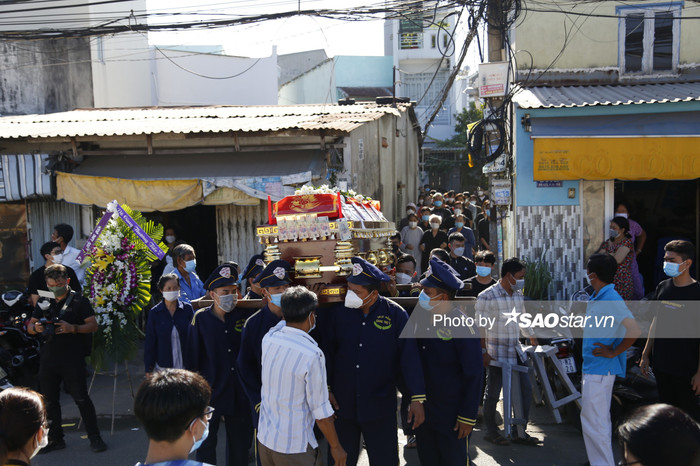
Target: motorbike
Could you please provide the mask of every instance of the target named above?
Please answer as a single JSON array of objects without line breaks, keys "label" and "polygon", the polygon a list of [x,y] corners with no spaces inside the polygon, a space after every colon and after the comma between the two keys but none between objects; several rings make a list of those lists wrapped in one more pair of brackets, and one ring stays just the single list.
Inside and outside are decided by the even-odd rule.
[{"label": "motorbike", "polygon": [[40,342],[36,338],[27,334],[26,329],[27,324],[31,318],[32,308],[27,294],[16,290],[12,290],[2,294],[0,300],[4,308],[0,310],[0,391],[15,385],[37,389],[38,385],[39,356]]}]

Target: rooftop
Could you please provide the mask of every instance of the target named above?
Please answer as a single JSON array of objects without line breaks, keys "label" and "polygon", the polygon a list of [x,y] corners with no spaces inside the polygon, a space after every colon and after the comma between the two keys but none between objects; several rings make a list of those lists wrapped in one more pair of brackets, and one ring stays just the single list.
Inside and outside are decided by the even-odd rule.
[{"label": "rooftop", "polygon": [[685,82],[683,83],[644,84],[611,85],[571,86],[552,87],[548,86],[521,88],[516,92],[513,100],[521,109],[556,108],[615,105],[625,105],[659,103],[696,101],[700,100],[700,82]]},{"label": "rooftop", "polygon": [[0,139],[134,135],[168,133],[267,132],[289,130],[313,131],[326,130],[347,134],[365,123],[376,120],[385,115],[399,116],[411,108],[411,104],[401,103],[395,107],[366,102],[353,105],[322,104],[287,106],[212,106],[190,107],[143,107],[139,108],[81,109],[51,114],[10,116],[0,118]]}]

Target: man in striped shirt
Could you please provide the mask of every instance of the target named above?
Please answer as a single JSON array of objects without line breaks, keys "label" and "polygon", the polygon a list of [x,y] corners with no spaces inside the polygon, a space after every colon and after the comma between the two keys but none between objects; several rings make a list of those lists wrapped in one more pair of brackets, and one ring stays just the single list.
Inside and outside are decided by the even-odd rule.
[{"label": "man in striped shirt", "polygon": [[260,416],[258,430],[259,454],[263,466],[311,466],[323,464],[313,429],[315,421],[328,441],[331,455],[336,465],[345,466],[347,456],[340,443],[334,427],[333,409],[329,401],[324,354],[313,339],[308,334],[315,326],[318,301],[315,294],[303,287],[290,287],[281,297],[281,308],[284,319],[269,331],[262,341],[262,383]]}]

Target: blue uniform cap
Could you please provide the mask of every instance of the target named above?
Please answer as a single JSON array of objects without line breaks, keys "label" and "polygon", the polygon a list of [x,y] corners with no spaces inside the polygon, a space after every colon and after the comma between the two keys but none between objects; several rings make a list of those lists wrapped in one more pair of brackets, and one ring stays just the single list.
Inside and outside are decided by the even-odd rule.
[{"label": "blue uniform cap", "polygon": [[464,287],[464,283],[460,280],[458,272],[448,264],[437,258],[433,257],[430,260],[426,278],[422,279],[420,283],[423,287],[438,288],[456,291],[461,289]]},{"label": "blue uniform cap", "polygon": [[264,256],[260,254],[251,257],[249,262],[243,272],[242,277],[244,280],[249,278],[253,278],[260,274],[260,273],[265,267]]},{"label": "blue uniform cap", "polygon": [[348,277],[347,281],[354,284],[367,286],[368,285],[375,285],[384,282],[389,282],[391,278],[374,265],[359,257],[352,257],[351,261],[353,265],[352,275]]},{"label": "blue uniform cap", "polygon": [[271,262],[255,277],[254,282],[259,284],[262,288],[279,286],[291,283],[288,273],[292,266],[287,261],[281,260],[275,260]]},{"label": "blue uniform cap", "polygon": [[204,287],[208,290],[230,285],[237,285],[238,281],[238,265],[234,262],[227,262],[217,267],[210,275],[204,283]]}]

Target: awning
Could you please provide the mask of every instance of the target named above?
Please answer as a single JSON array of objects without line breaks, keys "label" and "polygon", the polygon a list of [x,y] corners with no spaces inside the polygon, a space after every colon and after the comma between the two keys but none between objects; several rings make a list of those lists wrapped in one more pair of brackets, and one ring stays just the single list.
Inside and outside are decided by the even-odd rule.
[{"label": "awning", "polygon": [[666,112],[668,113],[550,118],[531,118],[534,147],[534,181],[565,180],[607,180],[611,179],[632,180],[645,180],[652,179],[673,180],[694,179],[700,177],[700,135],[697,129],[700,125],[700,112]]},{"label": "awning", "polygon": [[143,212],[160,211],[170,211],[179,210],[200,203],[203,197],[202,182],[195,180],[132,180],[108,177],[81,175],[71,173],[57,172],[57,199],[78,204],[104,207],[115,198],[121,204],[126,203],[132,208]]},{"label": "awning", "polygon": [[113,199],[129,204],[133,208],[144,211],[168,211],[177,210],[200,203],[211,205],[258,205],[261,198],[267,200],[268,194],[275,201],[294,192],[293,184],[302,184],[322,175],[325,164],[320,150],[286,150],[288,151],[211,154],[131,156],[108,155],[87,157],[72,173],[57,173],[57,197],[69,202],[104,206]]},{"label": "awning", "polygon": [[0,155],[0,202],[18,201],[28,198],[46,196],[51,196],[51,180],[46,167],[48,160],[48,155],[42,154],[20,154],[16,155]]},{"label": "awning", "polygon": [[594,137],[582,138],[534,138],[534,181],[565,180],[608,180],[612,179],[629,180],[646,180],[650,179],[673,180],[695,179],[700,177],[700,137],[624,137],[616,138]]}]

